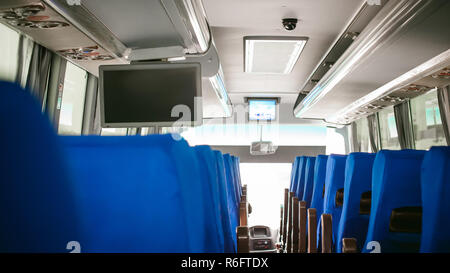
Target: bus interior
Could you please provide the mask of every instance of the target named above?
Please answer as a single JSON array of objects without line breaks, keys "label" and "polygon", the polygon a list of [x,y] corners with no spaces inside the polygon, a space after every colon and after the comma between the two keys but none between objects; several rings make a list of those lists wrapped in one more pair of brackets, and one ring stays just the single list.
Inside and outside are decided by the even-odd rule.
[{"label": "bus interior", "polygon": [[1,0],[0,5],[0,121],[1,130],[0,253],[414,253],[450,253],[450,39],[450,0],[47,0]]}]

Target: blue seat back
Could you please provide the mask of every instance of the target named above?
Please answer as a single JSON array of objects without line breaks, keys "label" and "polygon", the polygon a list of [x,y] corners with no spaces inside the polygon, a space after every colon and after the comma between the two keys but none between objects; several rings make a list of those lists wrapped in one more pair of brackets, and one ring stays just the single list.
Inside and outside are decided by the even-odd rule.
[{"label": "blue seat back", "polygon": [[390,220],[393,209],[408,207],[419,207],[422,205],[421,198],[420,175],[422,161],[425,151],[408,150],[396,151],[383,150],[377,153],[373,166],[372,185],[372,202],[368,230],[363,252],[369,252],[373,249],[368,249],[368,244],[374,241],[379,243],[381,248],[381,252],[416,252],[419,250],[420,238],[420,234],[392,232],[390,230]]},{"label": "blue seat back", "polygon": [[289,192],[293,192],[294,187],[297,175],[297,168],[300,158],[301,157],[296,157],[293,163],[292,162],[292,167],[290,179],[290,183]]},{"label": "blue seat back", "polygon": [[238,189],[239,195],[240,198],[242,195],[242,183],[240,173],[240,161],[239,157],[233,156],[233,160],[235,171],[237,182]]},{"label": "blue seat back", "polygon": [[69,175],[67,171],[62,150],[56,134],[50,124],[47,117],[42,114],[40,105],[33,96],[16,85],[9,83],[0,82],[0,146],[0,169],[0,252],[29,252],[33,253],[44,252],[70,252],[66,248],[68,242],[80,240],[76,204]]},{"label": "blue seat back", "polygon": [[306,161],[305,170],[305,184],[303,193],[303,199],[306,203],[306,207],[309,208],[311,204],[312,197],[314,185],[314,173],[316,157],[307,157]]},{"label": "blue seat back", "polygon": [[85,252],[215,252],[215,247],[207,241],[216,239],[209,236],[214,232],[214,225],[208,223],[205,198],[206,191],[202,184],[197,157],[194,151],[184,140],[176,141],[169,135],[153,135],[144,137],[137,136],[113,137],[88,136],[84,137],[61,137],[64,144],[74,182],[72,186],[77,198],[79,217],[79,221],[83,228],[83,235],[80,242]]},{"label": "blue seat back", "polygon": [[450,188],[450,147],[432,147],[425,155],[422,166],[421,182],[423,211],[421,246],[420,251],[428,253],[450,252]]},{"label": "blue seat back", "polygon": [[312,198],[311,205],[310,207],[316,209],[316,213],[319,218],[323,211],[324,194],[324,190],[326,173],[326,169],[328,157],[327,155],[318,155],[315,162],[314,173],[314,182]]},{"label": "blue seat back", "polygon": [[299,161],[298,167],[298,171],[297,175],[296,184],[294,188],[295,195],[299,200],[303,200],[303,194],[305,182],[305,173],[307,157],[306,156],[302,156]]},{"label": "blue seat back", "polygon": [[234,216],[232,216],[233,223],[233,227],[239,225],[239,203],[238,196],[236,190],[234,176],[231,166],[231,158],[229,154],[224,154],[223,157],[224,161],[227,184],[228,204],[230,213]]},{"label": "blue seat back", "polygon": [[209,240],[210,247],[214,248],[216,252],[224,252],[224,235],[225,231],[222,222],[222,216],[226,213],[227,217],[228,215],[227,207],[222,207],[221,203],[219,175],[217,165],[216,158],[213,152],[209,146],[202,145],[194,147],[195,150],[199,159],[201,173],[203,180],[203,184],[207,189],[207,193],[205,197],[206,203],[207,213],[207,219],[211,221],[214,220],[217,229],[209,236],[212,238],[216,236],[216,240]]},{"label": "blue seat back", "polygon": [[339,190],[344,188],[345,172],[345,168],[347,156],[345,155],[339,155],[333,154],[329,156],[327,162],[325,183],[324,206],[323,213],[331,214],[332,218],[333,240],[333,244],[335,244],[337,236],[339,223],[342,211],[342,206],[336,205],[336,195]]},{"label": "blue seat back", "polygon": [[237,248],[236,234],[237,220],[234,209],[235,209],[229,201],[228,198],[227,180],[225,167],[224,162],[223,154],[219,151],[214,151],[214,155],[215,154],[218,173],[220,192],[220,197],[221,207],[223,208],[222,221],[223,226],[224,230],[224,251],[227,253],[235,253]]},{"label": "blue seat back", "polygon": [[360,207],[362,195],[371,191],[372,185],[372,169],[375,158],[375,154],[363,153],[351,153],[347,159],[345,172],[344,195],[342,213],[339,225],[337,240],[337,246],[336,250],[339,254],[342,249],[342,238],[357,238],[358,249],[362,249],[365,241],[369,219],[369,214],[360,214]]}]

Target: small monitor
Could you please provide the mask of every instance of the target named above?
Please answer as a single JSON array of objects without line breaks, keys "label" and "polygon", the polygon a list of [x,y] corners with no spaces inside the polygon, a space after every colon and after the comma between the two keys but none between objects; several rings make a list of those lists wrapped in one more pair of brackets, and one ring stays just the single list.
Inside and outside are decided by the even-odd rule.
[{"label": "small monitor", "polygon": [[254,227],[253,229],[253,233],[254,237],[263,237],[268,235],[267,232],[267,228],[263,227]]},{"label": "small monitor", "polygon": [[149,64],[113,65],[101,66],[99,79],[102,120],[102,127],[109,128],[164,126],[183,125],[201,125],[202,119],[201,99],[202,94],[201,85],[201,68],[199,63],[153,63]]},{"label": "small monitor", "polygon": [[271,121],[276,120],[276,111],[277,99],[248,99],[249,109],[249,121]]}]

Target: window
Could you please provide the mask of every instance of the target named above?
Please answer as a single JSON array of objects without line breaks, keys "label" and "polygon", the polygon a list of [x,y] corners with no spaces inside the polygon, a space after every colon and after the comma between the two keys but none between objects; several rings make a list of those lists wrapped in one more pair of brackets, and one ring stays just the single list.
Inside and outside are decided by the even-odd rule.
[{"label": "window", "polygon": [[64,82],[63,94],[62,98],[58,133],[62,135],[80,135],[82,130],[83,116],[84,112],[87,77],[87,72],[71,63],[67,62],[66,72]]},{"label": "window", "polygon": [[379,112],[378,116],[380,128],[381,144],[382,149],[388,149],[397,150],[401,149],[399,142],[396,124],[395,116],[393,106],[391,106]]},{"label": "window", "polygon": [[102,128],[101,132],[101,136],[126,136],[128,132],[128,129],[126,128]]},{"label": "window", "polygon": [[0,46],[0,60],[1,58],[0,67],[0,80],[12,82],[15,81],[16,76],[18,67],[18,57],[19,39],[20,35],[16,32],[8,27],[0,23],[0,35],[1,39]]},{"label": "window", "polygon": [[356,121],[357,136],[357,141],[359,148],[360,152],[372,152],[372,150],[370,142],[370,138],[368,122],[367,118],[362,118]]},{"label": "window", "polygon": [[292,167],[292,163],[240,163],[240,170],[241,178],[243,184],[247,184],[248,190],[248,200],[252,206],[252,212],[251,217],[248,218],[249,226],[256,225],[265,225],[274,229],[279,228],[280,222],[280,205],[284,205],[284,189],[289,188],[290,178]]},{"label": "window", "polygon": [[[187,128],[180,134],[192,145],[225,145],[246,146],[255,141],[259,141],[261,132],[261,127],[256,124],[205,124],[199,127]],[[281,146],[325,146],[327,136],[325,127],[314,126],[294,125],[269,124],[267,125],[262,125],[262,137],[263,141],[273,141],[274,145]],[[164,134],[169,131],[163,131]]]},{"label": "window", "polygon": [[416,149],[429,149],[431,146],[446,145],[445,137],[438,104],[437,93],[436,89],[433,90],[425,94],[415,98],[410,101],[414,137]]},{"label": "window", "polygon": [[327,155],[334,154],[346,154],[346,138],[348,141],[348,134],[344,135],[342,129],[332,128],[327,128],[326,131],[326,153]]}]

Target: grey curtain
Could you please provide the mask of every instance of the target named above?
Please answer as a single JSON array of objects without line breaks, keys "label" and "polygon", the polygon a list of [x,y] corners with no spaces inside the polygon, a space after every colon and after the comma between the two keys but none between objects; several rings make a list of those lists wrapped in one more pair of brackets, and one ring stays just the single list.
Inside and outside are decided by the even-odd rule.
[{"label": "grey curtain", "polygon": [[82,131],[82,135],[99,135],[101,132],[98,131],[98,127],[96,128],[95,120],[95,116],[97,111],[98,93],[98,78],[93,75],[89,73],[88,76],[86,88],[85,103],[83,120]]},{"label": "grey curtain", "polygon": [[19,84],[22,88],[26,87],[27,80],[30,67],[31,58],[33,54],[34,41],[23,35],[20,35],[18,47],[18,63],[16,77],[15,82]]},{"label": "grey curtain", "polygon": [[415,145],[414,144],[414,140],[411,120],[410,113],[409,102],[407,101],[400,104],[394,105],[394,111],[395,117],[398,136],[399,141],[401,149],[414,149]]},{"label": "grey curtain", "polygon": [[372,151],[373,152],[375,153],[379,151],[379,130],[378,125],[377,118],[376,114],[373,114],[367,117],[367,118],[369,130],[369,139]]},{"label": "grey curtain", "polygon": [[66,65],[67,61],[63,58],[58,55],[53,55],[49,76],[49,79],[46,99],[47,99],[45,110],[53,124],[56,130],[58,130],[62,98],[63,89],[65,77]]},{"label": "grey curtain", "polygon": [[101,135],[102,128],[101,125],[101,117],[100,98],[100,94],[101,93],[97,92],[97,97],[96,101],[94,118],[92,131],[91,134],[94,135]]},{"label": "grey curtain", "polygon": [[33,94],[38,98],[42,106],[42,110],[45,110],[46,106],[47,90],[49,78],[49,74],[52,61],[53,53],[44,47],[43,47],[38,44],[34,44],[29,71],[27,79],[26,88]]},{"label": "grey curtain", "polygon": [[446,139],[447,145],[450,145],[450,127],[449,129],[450,121],[450,85],[448,86],[443,88],[439,88],[437,91],[438,100],[440,113],[443,126],[444,132]]},{"label": "grey curtain", "polygon": [[350,125],[350,141],[351,151],[354,152],[360,152],[361,150],[361,146],[357,136],[357,126],[356,122],[352,122]]}]

